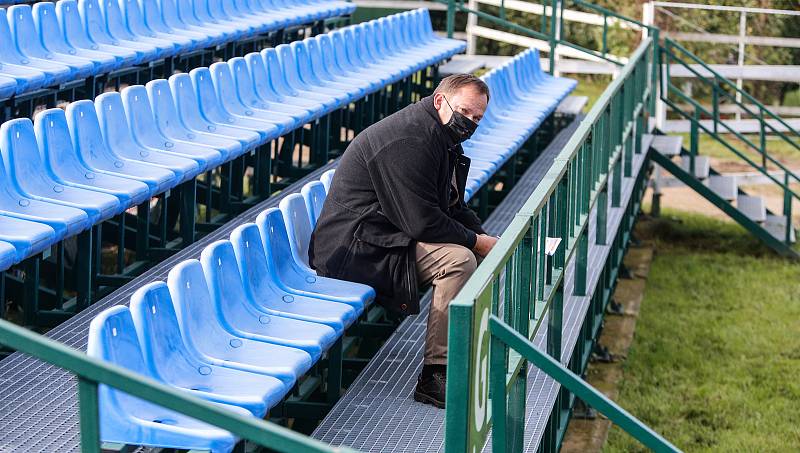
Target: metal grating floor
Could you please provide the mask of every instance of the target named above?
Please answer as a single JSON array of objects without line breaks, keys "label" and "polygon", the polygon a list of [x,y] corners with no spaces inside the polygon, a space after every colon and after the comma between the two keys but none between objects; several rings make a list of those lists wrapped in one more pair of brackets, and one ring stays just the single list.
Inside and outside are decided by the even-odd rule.
[{"label": "metal grating floor", "polygon": [[[20,353],[15,353],[0,362],[0,452],[80,452],[78,405],[76,379],[65,371]],[[185,249],[160,263],[132,281],[49,332],[46,336],[81,350],[86,348],[88,325],[96,314],[112,305],[127,305],[131,294],[144,284],[165,279],[174,265],[186,259],[198,258],[204,247],[214,241],[228,237],[231,231],[241,224],[253,221],[265,209],[278,206],[280,200],[289,194],[299,191],[303,184],[336,166],[335,161],[319,169],[293,184],[276,196],[271,197],[232,219],[221,227]]]},{"label": "metal grating floor", "polygon": [[[422,363],[427,316],[431,293],[429,291],[422,301],[420,314],[406,318],[350,387],[347,392],[311,435],[316,438],[332,445],[346,445],[365,452],[426,452],[442,450],[444,439],[444,410],[415,402],[411,397]],[[578,116],[567,128],[563,129],[528,169],[496,210],[490,216],[483,225],[490,234],[501,234],[550,168],[554,159],[563,148],[580,123],[582,116]]]}]

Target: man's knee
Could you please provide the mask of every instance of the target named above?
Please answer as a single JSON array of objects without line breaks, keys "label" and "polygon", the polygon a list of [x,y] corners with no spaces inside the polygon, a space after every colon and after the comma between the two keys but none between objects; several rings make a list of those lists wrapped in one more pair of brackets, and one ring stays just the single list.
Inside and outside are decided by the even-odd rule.
[{"label": "man's knee", "polygon": [[454,245],[448,250],[449,266],[448,273],[458,273],[468,278],[477,269],[477,259],[474,252],[462,246]]}]

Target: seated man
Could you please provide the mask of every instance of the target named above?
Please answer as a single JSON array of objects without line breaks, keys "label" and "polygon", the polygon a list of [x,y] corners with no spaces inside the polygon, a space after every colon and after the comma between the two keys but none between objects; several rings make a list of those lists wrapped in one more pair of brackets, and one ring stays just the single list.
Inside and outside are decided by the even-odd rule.
[{"label": "seated man", "polygon": [[485,112],[489,99],[489,89],[483,81],[469,74],[445,77],[431,95],[393,114],[369,127],[357,136],[343,154],[312,237],[309,250],[310,264],[322,275],[371,285],[377,291],[377,301],[387,309],[405,315],[419,312],[418,284],[434,286],[433,299],[428,319],[423,368],[414,393],[415,400],[444,408],[447,354],[448,305],[476,269],[478,257],[484,257],[496,242],[496,238],[485,234],[479,218],[464,202],[464,191],[470,164],[460,144],[471,136]]}]

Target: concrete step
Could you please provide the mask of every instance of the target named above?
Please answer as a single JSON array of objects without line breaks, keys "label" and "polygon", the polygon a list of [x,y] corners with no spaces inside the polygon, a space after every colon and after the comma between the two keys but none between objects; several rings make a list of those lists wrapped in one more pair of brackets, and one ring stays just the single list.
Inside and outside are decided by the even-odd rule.
[{"label": "concrete step", "polygon": [[710,175],[708,179],[708,187],[719,196],[727,200],[732,201],[736,199],[738,191],[737,180],[736,176],[726,175]]},{"label": "concrete step", "polygon": [[[786,216],[768,214],[763,226],[772,235],[782,241],[785,240],[786,228]],[[793,226],[790,231],[790,243],[796,242],[796,228]]]},{"label": "concrete step", "polygon": [[[705,179],[709,177],[710,171],[710,161],[708,156],[695,156],[695,164],[694,177],[700,179]],[[690,160],[691,156],[683,155],[681,157],[681,168],[688,172],[690,171]]]},{"label": "concrete step", "polygon": [[663,155],[672,156],[680,154],[682,146],[682,136],[664,135],[658,135],[654,137],[651,146]]},{"label": "concrete step", "polygon": [[588,102],[588,96],[573,96],[571,95],[562,100],[556,109],[557,113],[565,115],[575,116],[581,112]]},{"label": "concrete step", "polygon": [[758,196],[738,195],[737,200],[737,208],[749,218],[754,221],[759,222],[766,222],[766,209],[763,198]]}]

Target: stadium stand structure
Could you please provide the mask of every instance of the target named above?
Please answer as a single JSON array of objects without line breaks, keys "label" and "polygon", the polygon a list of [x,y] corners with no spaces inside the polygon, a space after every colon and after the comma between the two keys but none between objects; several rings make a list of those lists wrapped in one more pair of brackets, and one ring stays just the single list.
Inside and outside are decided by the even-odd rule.
[{"label": "stadium stand structure", "polygon": [[[538,50],[527,50],[483,76],[493,95],[487,112],[464,149],[472,161],[465,196],[500,240],[450,306],[447,410],[411,402],[411,392],[420,363],[430,291],[424,296],[422,314],[398,320],[373,303],[375,292],[368,286],[320,277],[308,266],[308,242],[335,174],[336,157],[362,128],[431,92],[439,64],[465,48],[464,43],[435,36],[427,10],[413,10],[245,54],[71,104],[0,125],[3,192],[0,201],[0,263],[8,270],[0,279],[0,297],[19,270],[24,272],[25,313],[48,318],[38,301],[38,265],[44,260],[56,261],[58,302],[64,290],[64,243],[76,237],[77,314],[41,336],[0,319],[0,343],[19,350],[0,362],[1,449],[36,451],[112,450],[127,451],[139,447],[213,451],[247,450],[246,441],[277,451],[330,451],[352,447],[367,451],[553,451],[559,448],[575,401],[579,397],[655,451],[679,450],[580,379],[596,343],[654,161],[686,180],[699,179],[696,132],[687,153],[688,178],[667,156],[679,153],[680,141],[659,135],[648,123],[658,95],[669,105],[670,79],[660,80],[659,57],[678,59],[678,50],[651,29],[586,116],[578,113],[586,101],[568,97],[576,82],[541,72]],[[330,3],[322,1],[257,3],[218,0],[157,2],[164,28],[151,25],[147,0],[138,8],[89,0],[78,4],[79,17],[97,17],[87,22],[88,38],[98,26],[112,46],[158,58],[185,47],[206,30],[251,34],[266,27],[255,12],[287,4],[286,16]],[[115,237],[123,253],[126,245],[125,211],[136,207],[134,243],[162,261],[139,276],[116,279],[118,288],[89,307],[89,293],[110,277],[96,274],[103,225],[119,218]],[[205,225],[206,236],[196,238],[195,208],[204,192],[205,216],[234,200],[223,225]],[[165,247],[170,231],[168,193],[178,191],[180,250],[170,256]],[[55,68],[83,71],[78,60],[59,59],[39,69],[55,80]],[[787,169],[784,189],[789,202],[784,240],[788,248],[792,238],[790,173]],[[187,11],[198,21],[182,35],[169,19]],[[244,196],[246,168],[262,198],[247,203]],[[576,0],[583,7],[646,28],[607,9]],[[555,13],[548,32],[526,31],[558,44]],[[157,235],[149,233],[152,198],[157,198]],[[451,34],[454,11],[475,13],[451,0],[448,21]],[[31,29],[25,8],[8,8],[21,15],[19,30]],[[679,112],[701,127],[700,113]],[[605,60],[604,52],[574,47]],[[56,257],[39,256],[55,244]],[[714,114],[715,134],[725,121]]]},{"label": "stadium stand structure", "polygon": [[[356,132],[392,108],[409,103],[425,82],[427,68],[463,49],[463,45],[433,36],[427,12],[416,11],[346,28],[213,64],[210,68],[200,68],[98,96],[94,102],[85,100],[69,103],[64,111],[52,108],[38,114],[34,122],[23,118],[5,122],[0,129],[4,180],[2,216],[15,218],[8,233],[0,232],[0,239],[15,247],[7,250],[6,260],[36,274],[42,261],[40,254],[56,245],[56,269],[59,277],[48,303],[37,303],[38,287],[18,285],[16,300],[25,300],[26,323],[53,325],[72,314],[59,296],[65,289],[64,241],[77,235],[78,250],[73,267],[78,279],[76,286],[78,310],[98,297],[97,287],[106,282],[115,287],[131,279],[100,276],[100,244],[104,236],[100,223],[113,217],[118,244],[117,273],[123,274],[127,210],[137,207],[137,214],[129,222],[135,225],[137,259],[151,255],[162,258],[175,220],[167,200],[171,191],[178,191],[180,247],[195,241],[197,225],[195,212],[198,195],[204,195],[205,219],[209,223],[212,208],[235,213],[228,204],[243,199],[245,167],[254,167],[251,188],[264,198],[281,185],[270,183],[270,173],[296,177],[327,161],[331,146],[343,147],[339,132],[342,125]],[[156,247],[150,246],[150,199],[159,197]],[[313,159],[295,159],[295,144],[309,144]],[[215,191],[212,171],[224,178]],[[40,223],[26,231],[20,220]],[[383,61],[391,61],[391,67],[379,68]],[[238,199],[231,201],[231,192],[238,192]],[[272,162],[273,149],[278,158]]]}]

